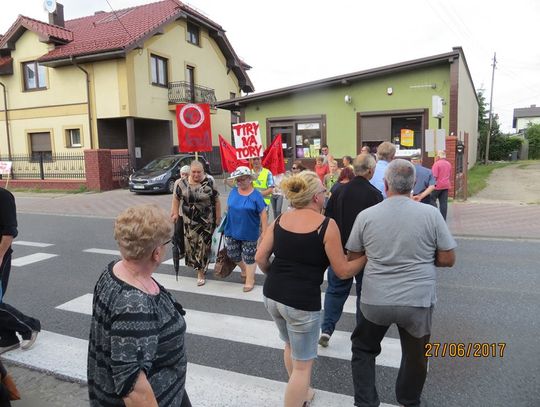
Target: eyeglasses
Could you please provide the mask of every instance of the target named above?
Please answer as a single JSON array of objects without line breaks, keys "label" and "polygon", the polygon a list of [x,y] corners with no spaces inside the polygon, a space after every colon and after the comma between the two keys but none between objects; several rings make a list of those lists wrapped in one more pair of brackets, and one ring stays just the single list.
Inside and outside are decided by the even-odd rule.
[{"label": "eyeglasses", "polygon": [[327,191],[327,189],[325,188],[317,192],[317,194],[326,193]]},{"label": "eyeglasses", "polygon": [[170,243],[171,243],[172,239],[169,239],[169,240],[161,244],[161,246],[165,246]]}]

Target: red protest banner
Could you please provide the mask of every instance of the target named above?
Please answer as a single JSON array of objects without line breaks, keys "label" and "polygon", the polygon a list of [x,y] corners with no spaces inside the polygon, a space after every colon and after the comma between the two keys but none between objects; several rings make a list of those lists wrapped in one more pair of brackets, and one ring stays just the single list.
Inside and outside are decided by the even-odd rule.
[{"label": "red protest banner", "polygon": [[272,142],[267,148],[264,152],[262,161],[261,163],[263,167],[268,169],[273,175],[285,173],[285,167],[283,151],[282,144],[282,139],[281,134],[278,134]]},{"label": "red protest banner", "polygon": [[239,165],[248,166],[248,162],[245,160],[238,160],[236,154],[236,149],[230,144],[219,134],[219,144],[220,152],[222,167],[225,172],[231,172],[235,170]]},{"label": "red protest banner", "polygon": [[210,116],[210,109],[208,104],[182,104],[176,105],[176,119],[178,131],[179,148],[180,152],[191,152],[212,151],[211,121]]}]

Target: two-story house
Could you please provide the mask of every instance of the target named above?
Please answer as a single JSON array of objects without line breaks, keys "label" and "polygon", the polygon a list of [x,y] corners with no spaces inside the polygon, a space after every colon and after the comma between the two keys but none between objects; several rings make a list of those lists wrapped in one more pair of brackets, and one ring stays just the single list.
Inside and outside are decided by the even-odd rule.
[{"label": "two-story house", "polygon": [[217,134],[229,134],[232,116],[229,111],[216,109],[214,105],[217,100],[229,99],[255,90],[245,70],[251,68],[238,57],[227,38],[223,28],[199,12],[176,0],[165,0],[158,2],[111,12],[98,11],[90,16],[64,21],[63,7],[59,4],[47,23],[20,16],[0,39],[0,128],[0,154],[47,154],[96,148],[127,149],[140,166],[157,156],[177,151],[178,142],[175,115],[175,104],[188,102],[209,103],[212,107],[211,121],[214,145],[218,145]]},{"label": "two-story house", "polygon": [[522,133],[527,128],[529,124],[540,124],[540,108],[534,104],[529,107],[525,108],[515,108],[513,114],[513,123],[512,127],[515,128],[518,133]]}]

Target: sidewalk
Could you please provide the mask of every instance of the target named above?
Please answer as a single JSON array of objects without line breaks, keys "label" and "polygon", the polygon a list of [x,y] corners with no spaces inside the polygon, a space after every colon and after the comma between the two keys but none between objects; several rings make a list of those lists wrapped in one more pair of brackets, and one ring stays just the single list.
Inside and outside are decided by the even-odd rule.
[{"label": "sidewalk", "polygon": [[[453,234],[459,237],[513,238],[524,239],[540,239],[540,205],[519,203],[508,201],[473,200],[462,202],[453,202],[449,204],[448,224]],[[168,212],[170,210],[172,195],[166,194],[155,195],[151,194],[137,195],[126,190],[115,190],[100,193],[62,194],[42,193],[15,193],[18,213],[37,213],[96,217],[115,218],[121,211],[130,206],[145,203],[154,203],[162,207]],[[226,188],[220,179],[217,184],[221,194],[222,207],[226,207],[226,202],[230,188]]]}]

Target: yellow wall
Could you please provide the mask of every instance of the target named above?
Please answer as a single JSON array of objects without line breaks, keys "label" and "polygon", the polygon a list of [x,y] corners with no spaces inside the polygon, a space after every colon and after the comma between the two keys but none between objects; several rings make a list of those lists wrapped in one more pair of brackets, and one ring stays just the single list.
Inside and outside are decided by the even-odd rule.
[{"label": "yellow wall", "polygon": [[[169,24],[162,35],[156,35],[145,42],[143,50],[133,50],[127,58],[128,70],[133,70],[133,78],[130,83],[135,89],[136,94],[134,116],[144,118],[160,119],[173,121],[173,140],[177,145],[177,133],[174,112],[169,109],[167,88],[151,85],[150,54],[154,54],[168,59],[168,82],[186,81],[185,75],[186,65],[195,66],[195,84],[214,89],[217,100],[228,99],[231,91],[239,96],[238,82],[232,71],[227,74],[226,60],[214,40],[210,38],[206,30],[200,28],[200,47],[186,41],[186,22],[182,20]],[[212,113],[212,122],[213,144],[217,146],[217,134],[228,134],[230,130],[230,111],[218,109]]]},{"label": "yellow wall", "polygon": [[[131,117],[172,121],[174,145],[178,143],[174,110],[168,105],[168,89],[151,85],[150,64],[150,52],[168,58],[168,82],[185,81],[185,65],[195,66],[195,84],[215,89],[216,100],[228,99],[231,92],[240,95],[238,81],[232,71],[227,74],[226,61],[215,41],[210,38],[208,32],[200,27],[200,47],[186,41],[186,20],[172,22],[164,28],[164,34],[153,36],[145,42],[143,49],[130,52],[126,58],[80,65],[90,73],[90,92],[92,124],[94,136],[93,148],[98,148],[96,119]],[[8,89],[9,121],[13,153],[28,153],[27,131],[49,129],[55,138],[53,149],[58,152],[64,150],[64,127],[76,124],[82,126],[83,148],[90,148],[87,107],[86,75],[74,65],[47,69],[47,90],[24,92],[21,62],[35,60],[48,52],[52,45],[41,43],[37,35],[27,30],[16,43],[16,49],[12,51],[14,75],[1,75],[0,79]],[[230,111],[217,109],[211,115],[214,146],[218,144],[217,134],[230,134]],[[0,115],[0,154],[7,154],[7,141],[3,111]],[[3,101],[0,97],[0,111],[4,110]]]},{"label": "yellow wall", "polygon": [[[72,66],[63,67],[54,69],[46,68],[46,90],[24,91],[24,85],[22,63],[35,60],[48,52],[48,45],[40,42],[38,36],[30,31],[26,31],[19,39],[16,44],[16,49],[12,51],[11,55],[13,59],[13,75],[0,75],[0,81],[6,85],[9,113],[9,125],[12,153],[21,154],[27,154],[29,150],[27,132],[46,130],[59,137],[52,142],[53,150],[57,152],[66,151],[80,151],[84,148],[90,148],[87,113],[85,76],[80,70]],[[66,149],[63,133],[66,127],[80,127],[84,147]],[[3,98],[0,98],[0,107],[2,111],[0,115],[0,154],[4,155],[8,153]]]}]

